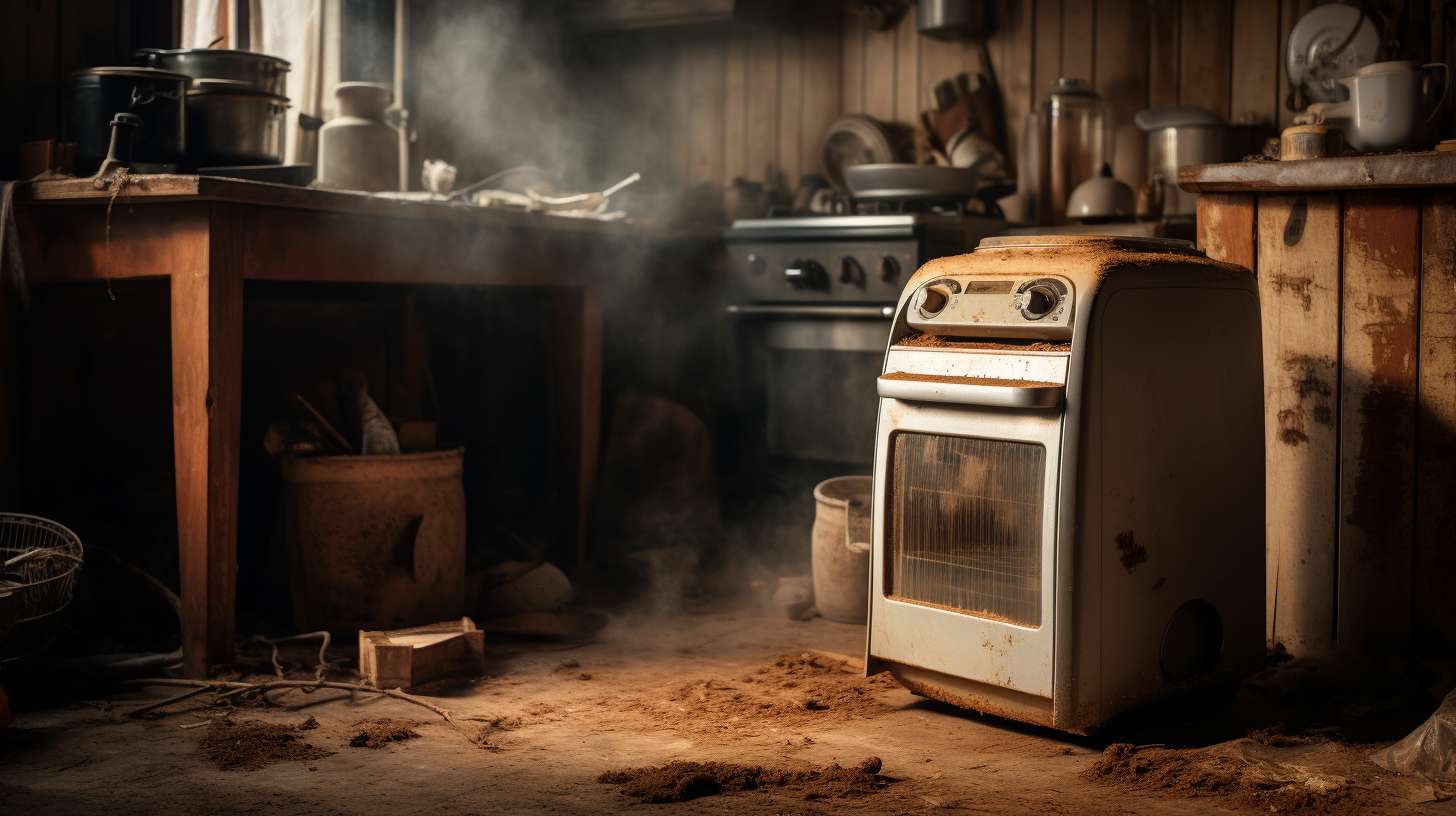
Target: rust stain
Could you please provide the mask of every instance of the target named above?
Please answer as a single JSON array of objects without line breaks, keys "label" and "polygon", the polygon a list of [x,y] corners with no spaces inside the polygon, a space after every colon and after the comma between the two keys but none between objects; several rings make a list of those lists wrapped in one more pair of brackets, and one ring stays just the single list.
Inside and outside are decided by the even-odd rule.
[{"label": "rust stain", "polygon": [[897,678],[909,691],[924,697],[961,708],[968,709],[1004,719],[1023,722],[1050,727],[1052,723],[1050,715],[1038,711],[1019,709],[1003,705],[984,696],[972,694],[962,694],[931,684],[903,678]]},{"label": "rust stain", "polygon": [[1277,414],[1279,440],[1286,445],[1295,446],[1308,443],[1310,439],[1307,420],[1330,428],[1335,424],[1332,404],[1333,386],[1331,381],[1335,364],[1327,358],[1310,355],[1290,355],[1283,360],[1283,368],[1288,378],[1288,385],[1296,397],[1296,404],[1281,409]]},{"label": "rust stain", "polygon": [[1129,574],[1133,573],[1138,565],[1144,563],[1148,560],[1148,553],[1146,548],[1136,543],[1133,530],[1127,530],[1116,535],[1116,545],[1119,552],[1119,559],[1123,567]]},{"label": "rust stain", "polygon": [[1312,292],[1313,282],[1311,276],[1293,276],[1281,274],[1274,274],[1268,279],[1276,293],[1289,292],[1298,298],[1304,312],[1309,312],[1312,308]]},{"label": "rust stain", "polygon": [[1410,430],[1415,411],[1414,380],[1416,341],[1415,321],[1409,311],[1398,306],[1392,296],[1371,294],[1364,303],[1361,331],[1369,341],[1371,354],[1368,385],[1360,401],[1360,445],[1349,511],[1345,520],[1365,534],[1367,546],[1358,550],[1362,559],[1373,566],[1380,564],[1385,556],[1403,545],[1401,525],[1394,522],[1406,497],[1410,476],[1406,452],[1411,448]]}]

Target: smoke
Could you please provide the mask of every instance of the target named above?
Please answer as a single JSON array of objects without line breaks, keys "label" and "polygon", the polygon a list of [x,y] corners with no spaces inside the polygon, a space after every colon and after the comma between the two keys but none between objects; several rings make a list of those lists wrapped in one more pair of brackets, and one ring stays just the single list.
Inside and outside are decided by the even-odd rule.
[{"label": "smoke", "polygon": [[501,169],[531,163],[558,177],[567,188],[596,189],[640,168],[602,168],[594,160],[602,139],[631,139],[631,120],[587,72],[579,71],[568,33],[550,16],[519,0],[436,0],[419,4],[411,20],[411,106],[419,139],[416,156],[445,159],[461,168],[461,183],[468,183]]}]

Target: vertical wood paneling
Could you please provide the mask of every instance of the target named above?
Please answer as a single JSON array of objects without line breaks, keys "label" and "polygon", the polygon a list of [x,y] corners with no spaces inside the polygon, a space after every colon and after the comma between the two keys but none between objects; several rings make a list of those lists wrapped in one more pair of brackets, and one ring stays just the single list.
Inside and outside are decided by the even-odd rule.
[{"label": "vertical wood paneling", "polygon": [[808,31],[804,39],[802,128],[801,151],[801,172],[819,172],[822,138],[828,127],[838,115],[840,108],[841,91],[840,82],[841,39],[836,29]]},{"label": "vertical wood paneling", "polygon": [[864,42],[864,112],[886,121],[893,120],[896,112],[895,101],[896,84],[895,75],[897,37],[894,29],[887,31],[866,30]]},{"label": "vertical wood paneling", "polygon": [[1180,3],[1161,0],[1147,0],[1149,19],[1148,58],[1148,73],[1149,79],[1148,100],[1151,107],[1173,106],[1178,104],[1179,96],[1181,62],[1180,51]]},{"label": "vertical wood paneling", "polygon": [[895,90],[894,120],[911,124],[918,122],[920,111],[930,107],[928,98],[922,89],[920,70],[920,46],[926,40],[917,33],[916,10],[912,7],[896,29]]},{"label": "vertical wood paneling", "polygon": [[779,88],[778,43],[774,37],[754,36],[749,43],[748,60],[746,143],[747,147],[746,165],[749,178],[762,181],[771,181],[778,173],[777,159],[778,141]]},{"label": "vertical wood paneling", "polygon": [[1061,75],[1095,82],[1095,34],[1097,11],[1096,3],[1089,0],[1064,0],[1062,6],[1061,40],[1062,46]]},{"label": "vertical wood paneling", "polygon": [[724,184],[731,184],[735,178],[752,176],[747,163],[746,128],[747,118],[747,88],[749,36],[742,31],[734,33],[728,40],[725,58],[723,139],[724,153]]},{"label": "vertical wood paneling", "polygon": [[1181,4],[1179,45],[1180,68],[1180,104],[1201,107],[1225,117],[1229,116],[1231,11],[1229,0],[1186,0]]},{"label": "vertical wood paneling", "polygon": [[1456,445],[1456,194],[1444,193],[1429,196],[1422,213],[1418,383],[1419,407],[1416,447],[1417,486],[1414,549],[1412,556],[1413,616],[1418,643],[1428,643],[1434,652],[1456,645],[1456,604],[1452,601],[1450,582],[1456,574]]},{"label": "vertical wood paneling", "polygon": [[1008,167],[1014,174],[1019,159],[1026,114],[1032,109],[1034,94],[1032,85],[1034,37],[1033,20],[1034,4],[1028,0],[1003,0],[997,18],[997,30],[990,39],[991,50],[1003,99]]},{"label": "vertical wood paneling", "polygon": [[690,136],[688,177],[694,183],[710,183],[720,185],[725,182],[724,149],[726,108],[722,101],[726,98],[726,61],[727,43],[720,37],[694,39],[690,44],[691,63],[689,82],[690,103],[688,109],[690,118],[688,130]]},{"label": "vertical wood paneling", "polygon": [[852,9],[843,14],[841,57],[841,96],[840,109],[844,112],[862,112],[865,108],[865,27],[863,15]]},{"label": "vertical wood paneling", "polygon": [[1416,385],[1418,253],[1420,207],[1413,197],[1381,193],[1350,193],[1346,194],[1343,228],[1342,370],[1340,412],[1340,493],[1337,640],[1341,651],[1359,653],[1406,644],[1410,633],[1412,544],[1414,505],[1414,455]]},{"label": "vertical wood paneling", "polygon": [[1276,638],[1298,656],[1327,656],[1333,648],[1336,562],[1338,440],[1335,425],[1339,410],[1339,242],[1341,210],[1337,195],[1316,196],[1263,196],[1257,207],[1258,239],[1256,251],[1262,316],[1265,390],[1266,480],[1280,489],[1266,491],[1267,546],[1272,552],[1274,586],[1270,618]]},{"label": "vertical wood paneling", "polygon": [[1279,6],[1269,0],[1235,0],[1233,10],[1230,117],[1231,121],[1245,123],[1260,122],[1272,125],[1278,118],[1278,76],[1282,71],[1282,49],[1279,37]]},{"label": "vertical wood paneling", "polygon": [[1145,136],[1133,123],[1133,116],[1148,105],[1148,19],[1143,10],[1142,0],[1099,0],[1097,7],[1096,89],[1107,102],[1113,118],[1114,140],[1112,147],[1112,163],[1115,176],[1135,187],[1145,179],[1146,151]]},{"label": "vertical wood paneling", "polygon": [[1039,102],[1062,74],[1062,4],[1061,0],[1036,0],[1031,11],[1033,32],[1032,77],[1032,89]]},{"label": "vertical wood paneling", "polygon": [[802,114],[803,92],[802,54],[803,38],[798,32],[786,32],[779,35],[779,89],[778,145],[777,160],[790,191],[796,189],[799,182],[802,153]]}]

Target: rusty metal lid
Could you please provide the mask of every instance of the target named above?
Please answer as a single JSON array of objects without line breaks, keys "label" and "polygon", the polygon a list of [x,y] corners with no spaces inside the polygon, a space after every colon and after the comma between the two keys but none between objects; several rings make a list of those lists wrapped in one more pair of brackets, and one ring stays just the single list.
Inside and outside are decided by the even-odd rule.
[{"label": "rusty metal lid", "polygon": [[978,251],[984,249],[991,250],[1000,249],[1054,247],[1063,248],[1113,248],[1122,250],[1166,253],[1171,252],[1195,255],[1200,254],[1191,241],[1180,239],[1139,236],[1093,235],[1017,235],[1013,236],[996,236],[983,238],[976,247]]}]

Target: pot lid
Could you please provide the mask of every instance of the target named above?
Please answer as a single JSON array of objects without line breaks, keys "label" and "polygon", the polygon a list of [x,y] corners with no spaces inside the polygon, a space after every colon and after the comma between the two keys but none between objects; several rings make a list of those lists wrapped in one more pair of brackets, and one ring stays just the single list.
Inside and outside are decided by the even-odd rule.
[{"label": "pot lid", "polygon": [[1053,95],[1062,96],[1081,96],[1096,97],[1097,95],[1091,83],[1087,80],[1077,78],[1059,77],[1049,93]]},{"label": "pot lid", "polygon": [[1174,106],[1143,109],[1134,115],[1134,122],[1139,129],[1148,132],[1169,128],[1192,127],[1214,127],[1226,125],[1226,121],[1216,114],[1201,108],[1190,106]]},{"label": "pot lid", "polygon": [[265,97],[288,103],[287,98],[261,89],[250,83],[244,81],[212,78],[193,79],[189,95],[205,95],[224,94]]},{"label": "pot lid", "polygon": [[72,76],[78,78],[88,77],[115,76],[131,77],[141,79],[147,79],[190,82],[192,78],[183,74],[152,68],[132,66],[102,66],[75,71]]},{"label": "pot lid", "polygon": [[213,56],[230,59],[265,60],[279,63],[285,66],[292,65],[288,60],[265,53],[231,49],[213,49],[203,48],[181,49],[144,49],[135,50],[134,56],[145,57],[154,55],[175,56]]}]

